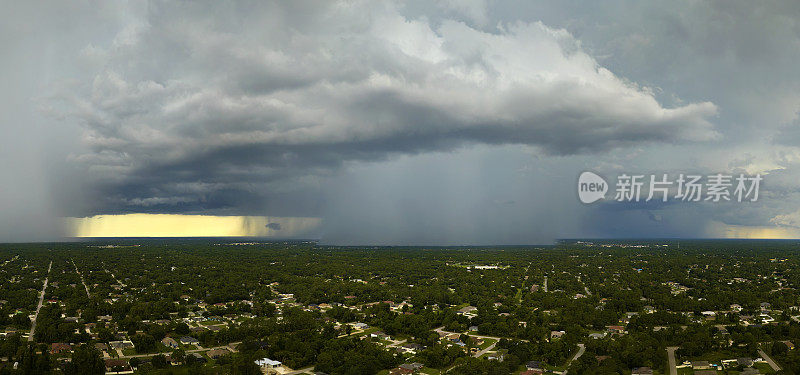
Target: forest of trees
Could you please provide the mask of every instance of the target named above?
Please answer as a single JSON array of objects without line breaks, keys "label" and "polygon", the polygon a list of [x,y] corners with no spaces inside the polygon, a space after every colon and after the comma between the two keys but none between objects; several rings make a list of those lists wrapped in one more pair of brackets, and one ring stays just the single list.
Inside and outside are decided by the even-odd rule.
[{"label": "forest of trees", "polygon": [[[790,242],[684,242],[678,247],[594,246],[567,244],[552,247],[462,248],[372,248],[320,246],[310,242],[261,243],[253,245],[232,245],[223,241],[183,240],[120,241],[61,244],[17,244],[0,246],[0,325],[6,334],[0,341],[0,373],[102,373],[106,366],[96,345],[128,340],[133,346],[125,355],[128,365],[142,374],[180,368],[196,373],[260,373],[253,360],[270,357],[293,369],[310,367],[329,374],[373,374],[411,361],[453,373],[507,373],[520,370],[527,361],[541,361],[556,369],[569,365],[570,373],[629,373],[632,368],[646,366],[663,372],[666,368],[666,347],[677,345],[679,358],[700,358],[709,353],[756,358],[759,347],[768,350],[788,371],[800,373],[800,357],[780,341],[800,342],[800,324],[791,318],[793,307],[800,306],[800,253]],[[236,351],[218,358],[196,357],[189,347],[165,348],[161,339],[187,337],[197,338],[199,347],[214,348],[236,343]],[[401,353],[378,341],[352,334],[351,324],[359,322],[419,348],[414,354]],[[493,350],[504,353],[502,362],[472,357],[470,334],[501,338]],[[32,343],[26,340],[45,278],[49,280]],[[774,324],[740,324],[746,317],[758,316],[766,302],[775,320]],[[440,328],[448,332],[464,332],[462,348],[433,331]],[[626,332],[593,339],[589,335],[622,324]],[[53,344],[70,344],[69,353],[52,353]],[[580,343],[585,346],[585,354],[569,364]],[[458,313],[463,306],[475,306],[474,316]],[[710,323],[701,316],[704,311],[719,312]],[[741,306],[741,311],[728,311],[734,303]],[[199,321],[217,328],[204,329]],[[564,331],[554,340],[551,333]]]}]

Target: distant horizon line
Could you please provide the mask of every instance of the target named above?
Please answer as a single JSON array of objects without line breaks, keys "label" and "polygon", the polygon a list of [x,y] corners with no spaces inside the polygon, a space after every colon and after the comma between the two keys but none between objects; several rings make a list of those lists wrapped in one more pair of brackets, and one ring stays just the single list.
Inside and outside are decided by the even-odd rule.
[{"label": "distant horizon line", "polygon": [[145,236],[104,237],[63,237],[59,240],[24,241],[12,242],[2,242],[2,244],[32,244],[55,243],[68,243],[118,241],[146,241],[169,240],[219,240],[233,243],[237,240],[245,242],[252,241],[265,243],[294,242],[298,243],[306,242],[324,246],[365,247],[539,247],[544,246],[549,247],[578,242],[595,242],[599,243],[620,242],[628,243],[633,242],[644,242],[667,241],[673,242],[686,241],[750,242],[767,241],[781,242],[800,241],[800,238],[740,238],[710,237],[622,237],[566,238],[555,239],[552,243],[510,244],[380,244],[376,243],[352,244],[324,243],[322,239],[304,238],[281,238],[261,236]]}]

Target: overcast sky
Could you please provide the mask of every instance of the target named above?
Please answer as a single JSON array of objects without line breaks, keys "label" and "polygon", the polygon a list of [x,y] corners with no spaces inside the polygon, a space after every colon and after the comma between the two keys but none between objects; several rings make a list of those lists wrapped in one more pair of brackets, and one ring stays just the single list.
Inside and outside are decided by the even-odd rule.
[{"label": "overcast sky", "polygon": [[[287,218],[267,225],[271,235],[308,237],[339,244],[540,244],[567,237],[710,237],[729,236],[800,237],[800,3],[793,1],[558,1],[398,1],[184,2],[1,2],[0,14],[0,241],[49,240],[65,235],[60,218],[139,213]],[[694,202],[581,204],[577,198],[576,180],[584,169],[609,177],[625,173],[764,174],[758,202],[712,204]],[[316,224],[291,233],[285,223],[304,217]]]}]

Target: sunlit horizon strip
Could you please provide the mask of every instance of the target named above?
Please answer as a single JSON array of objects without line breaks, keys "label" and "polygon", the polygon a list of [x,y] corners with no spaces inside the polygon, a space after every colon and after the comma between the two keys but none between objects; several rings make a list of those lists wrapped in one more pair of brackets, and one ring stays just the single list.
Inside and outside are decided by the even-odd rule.
[{"label": "sunlit horizon strip", "polygon": [[66,230],[69,236],[74,237],[291,237],[314,231],[321,223],[321,219],[312,217],[230,216],[196,215],[164,214],[152,214],[136,213],[134,214],[105,215],[77,218],[73,217],[65,218]]},{"label": "sunlit horizon strip", "polygon": [[706,230],[707,236],[710,238],[749,239],[796,239],[800,238],[800,228],[776,226],[751,226],[726,224],[714,221],[707,225]]}]

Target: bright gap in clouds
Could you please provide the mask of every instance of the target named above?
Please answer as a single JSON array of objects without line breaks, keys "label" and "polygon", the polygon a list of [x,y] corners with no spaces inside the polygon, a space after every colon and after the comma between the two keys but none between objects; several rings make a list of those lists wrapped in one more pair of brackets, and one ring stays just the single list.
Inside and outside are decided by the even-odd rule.
[{"label": "bright gap in clouds", "polygon": [[230,216],[161,214],[122,214],[118,215],[102,215],[80,218],[66,218],[67,231],[71,237],[249,237],[278,237],[285,238],[305,235],[317,228],[321,222],[320,218],[305,217]]}]

